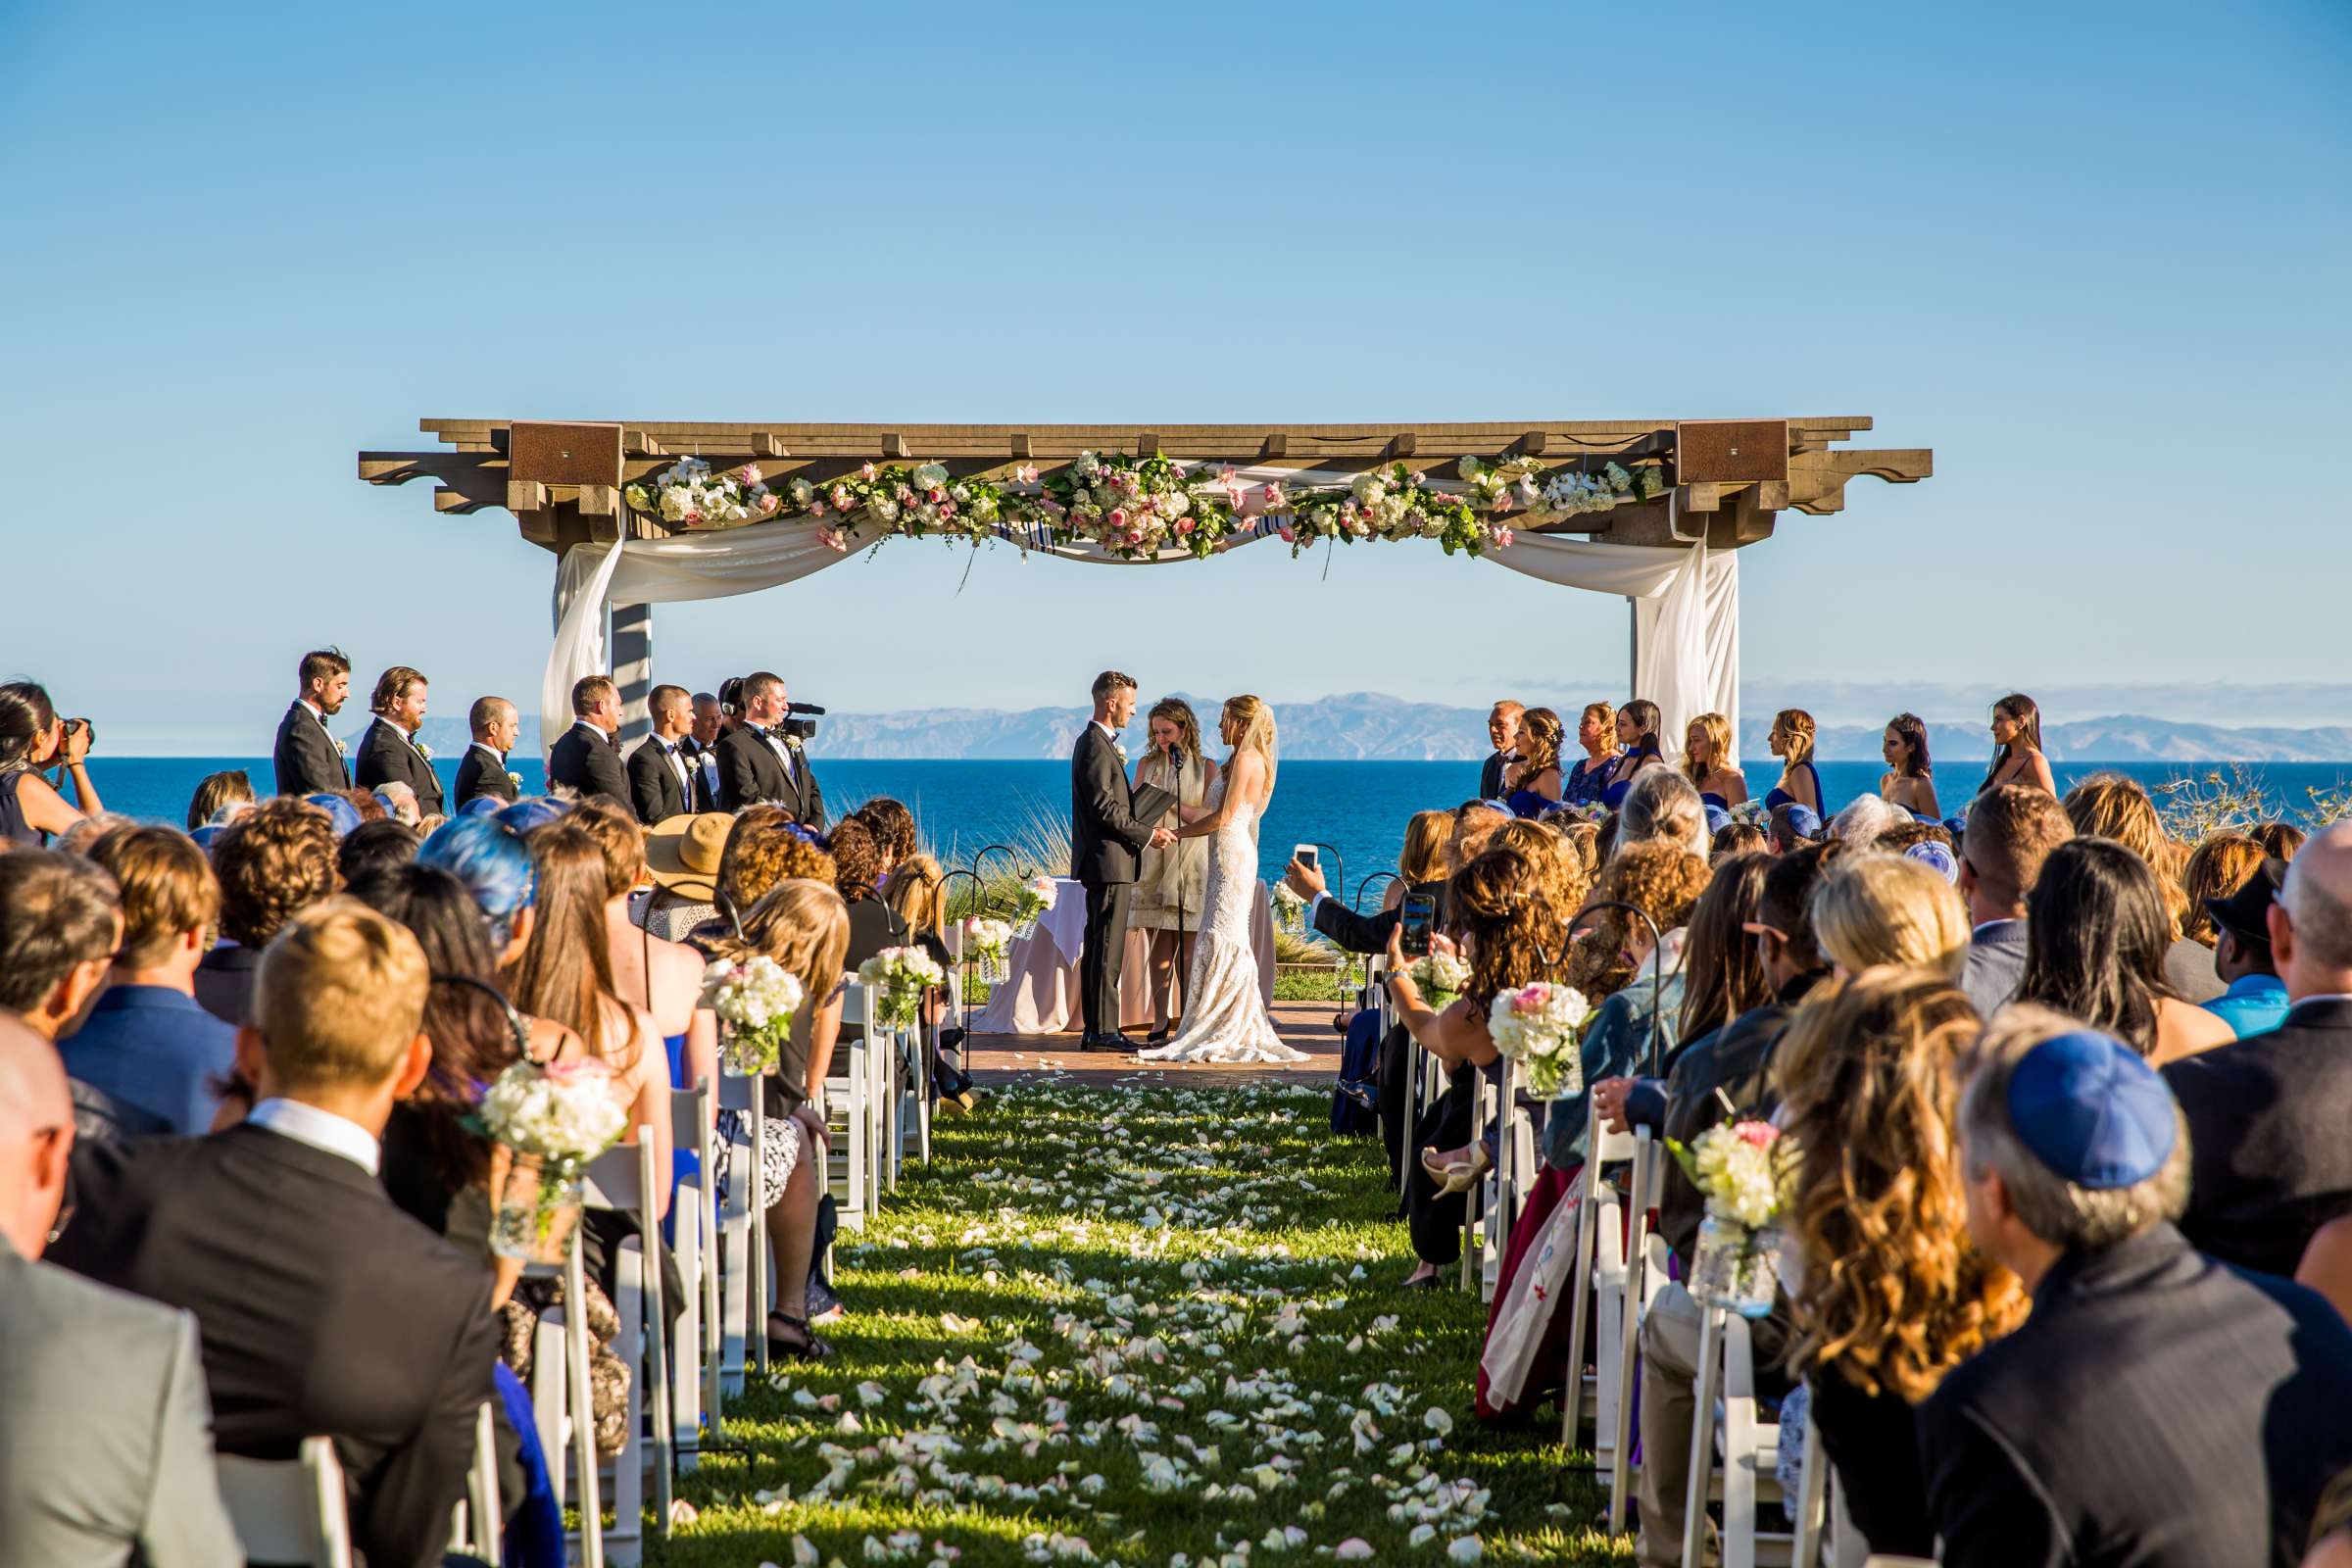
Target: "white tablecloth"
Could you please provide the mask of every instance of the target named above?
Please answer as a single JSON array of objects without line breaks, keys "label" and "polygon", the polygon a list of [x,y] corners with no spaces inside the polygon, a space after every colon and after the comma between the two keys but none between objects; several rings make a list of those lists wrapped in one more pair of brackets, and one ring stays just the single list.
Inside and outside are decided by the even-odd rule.
[{"label": "white tablecloth", "polygon": [[[1052,1035],[1079,1029],[1083,1010],[1080,971],[1084,946],[1085,893],[1078,881],[1056,878],[1056,906],[1041,916],[1035,933],[1010,945],[1006,960],[1009,977],[993,988],[990,1002],[971,1021],[973,1032],[1011,1035]],[[1121,974],[1120,1028],[1149,1028],[1152,1021],[1148,959],[1150,932],[1128,931]],[[1258,963],[1261,997],[1271,1004],[1275,971],[1274,930],[1266,886],[1255,882],[1250,937]]]}]

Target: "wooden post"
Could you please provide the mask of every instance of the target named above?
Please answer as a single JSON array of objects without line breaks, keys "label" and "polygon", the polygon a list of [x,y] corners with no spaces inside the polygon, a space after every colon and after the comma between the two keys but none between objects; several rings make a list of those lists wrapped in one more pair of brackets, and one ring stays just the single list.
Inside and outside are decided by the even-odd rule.
[{"label": "wooden post", "polygon": [[624,748],[651,733],[647,702],[652,684],[652,606],[614,604],[611,611],[611,639],[612,674],[618,689],[623,710],[619,737]]}]

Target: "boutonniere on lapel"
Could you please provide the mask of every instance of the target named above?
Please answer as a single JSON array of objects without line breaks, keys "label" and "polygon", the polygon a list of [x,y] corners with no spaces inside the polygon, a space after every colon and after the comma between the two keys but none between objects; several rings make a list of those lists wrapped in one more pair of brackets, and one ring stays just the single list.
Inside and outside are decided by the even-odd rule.
[{"label": "boutonniere on lapel", "polygon": [[419,738],[412,737],[412,744],[416,752],[421,758],[429,762],[434,760],[430,747]]},{"label": "boutonniere on lapel", "polygon": [[519,772],[509,769],[506,775],[512,786],[518,790],[522,787],[523,781],[522,776]]},{"label": "boutonniere on lapel", "polygon": [[1114,738],[1113,743],[1114,753],[1123,766],[1129,762],[1129,755],[1123,743]]},{"label": "boutonniere on lapel", "polygon": [[336,737],[329,735],[330,742],[341,757],[348,759],[350,752],[349,744],[344,740]]}]

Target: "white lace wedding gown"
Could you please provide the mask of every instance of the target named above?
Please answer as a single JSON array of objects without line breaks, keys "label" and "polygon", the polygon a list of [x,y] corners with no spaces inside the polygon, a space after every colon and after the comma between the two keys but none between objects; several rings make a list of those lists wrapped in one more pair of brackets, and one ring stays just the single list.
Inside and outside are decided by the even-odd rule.
[{"label": "white lace wedding gown", "polygon": [[[1256,885],[1258,809],[1236,812],[1212,837],[1203,898],[1207,918],[1199,935],[1184,999],[1182,1029],[1164,1046],[1140,1053],[1138,1060],[1244,1063],[1301,1061],[1306,1055],[1284,1045],[1272,1025],[1261,995],[1257,960],[1250,940],[1251,907]],[[1221,775],[1211,786],[1205,804],[1212,811],[1222,804],[1227,780]]]}]

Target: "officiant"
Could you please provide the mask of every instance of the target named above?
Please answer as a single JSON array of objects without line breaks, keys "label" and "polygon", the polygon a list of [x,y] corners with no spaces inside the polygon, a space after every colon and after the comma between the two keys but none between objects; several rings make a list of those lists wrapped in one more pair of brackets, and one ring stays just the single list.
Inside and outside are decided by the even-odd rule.
[{"label": "officiant", "polygon": [[[1198,838],[1178,841],[1164,849],[1148,848],[1141,854],[1135,894],[1130,907],[1129,930],[1144,933],[1148,943],[1148,972],[1153,1022],[1149,1041],[1155,1046],[1168,1039],[1179,1004],[1176,991],[1191,972],[1194,950],[1205,913],[1203,901],[1209,841]],[[1218,766],[1202,755],[1197,713],[1185,701],[1172,697],[1158,701],[1148,714],[1149,751],[1135,764],[1136,787],[1154,786],[1175,795],[1182,809],[1201,808]]]}]

